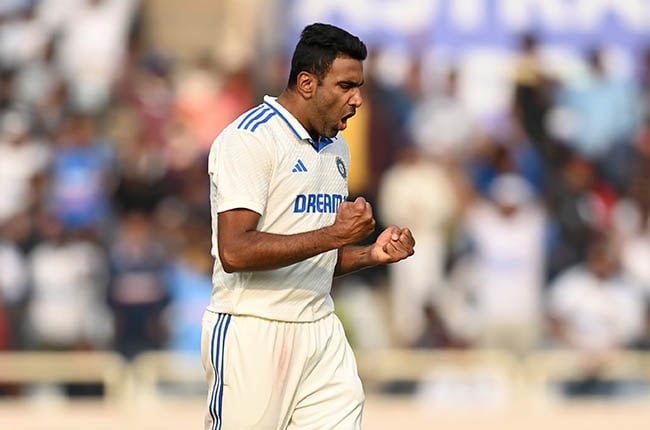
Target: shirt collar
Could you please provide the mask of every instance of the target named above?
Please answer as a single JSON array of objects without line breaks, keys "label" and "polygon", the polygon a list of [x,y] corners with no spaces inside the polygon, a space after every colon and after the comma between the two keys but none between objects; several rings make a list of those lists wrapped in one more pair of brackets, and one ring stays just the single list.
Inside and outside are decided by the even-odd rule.
[{"label": "shirt collar", "polygon": [[276,97],[266,95],[263,102],[276,112],[285,122],[296,136],[299,140],[309,143],[315,150],[319,151],[321,150],[338,138],[338,136],[333,138],[320,137],[318,142],[314,142],[314,141],[306,130],[296,118],[278,102]]}]

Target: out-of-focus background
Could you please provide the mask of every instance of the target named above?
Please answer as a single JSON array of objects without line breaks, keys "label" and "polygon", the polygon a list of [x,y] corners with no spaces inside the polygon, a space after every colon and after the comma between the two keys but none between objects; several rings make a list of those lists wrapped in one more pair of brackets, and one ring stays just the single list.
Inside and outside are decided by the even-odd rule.
[{"label": "out-of-focus background", "polygon": [[410,226],[418,240],[415,257],[392,266],[364,271],[336,280],[333,294],[356,354],[368,397],[365,429],[446,427],[515,429],[645,428],[650,419],[650,164],[650,1],[644,0],[98,0],[0,0],[0,425],[3,429],[70,428],[202,428],[204,388],[199,349],[200,321],[211,291],[210,227],[206,154],[213,139],[227,123],[268,95],[278,95],[285,85],[291,51],[303,26],[316,21],[338,24],[364,39],[371,51],[365,66],[364,105],[345,133],[353,151],[349,196],[364,195],[373,205],[378,224]]}]

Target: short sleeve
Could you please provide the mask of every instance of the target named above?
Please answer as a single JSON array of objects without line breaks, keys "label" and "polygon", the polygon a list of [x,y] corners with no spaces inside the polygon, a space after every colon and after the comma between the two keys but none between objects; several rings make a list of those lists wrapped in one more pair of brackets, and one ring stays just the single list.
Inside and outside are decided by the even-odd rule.
[{"label": "short sleeve", "polygon": [[212,145],[209,156],[208,165],[208,170],[213,189],[212,201],[217,213],[238,208],[249,209],[263,215],[267,199],[273,163],[273,157],[268,145],[256,136],[246,131],[232,130],[221,134]]}]

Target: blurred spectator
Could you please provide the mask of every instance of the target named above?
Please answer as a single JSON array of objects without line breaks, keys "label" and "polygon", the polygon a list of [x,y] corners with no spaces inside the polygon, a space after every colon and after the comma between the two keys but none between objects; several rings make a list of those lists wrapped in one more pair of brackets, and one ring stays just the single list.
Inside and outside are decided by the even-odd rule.
[{"label": "blurred spectator", "polygon": [[142,54],[141,58],[137,58],[133,67],[125,70],[122,77],[120,99],[116,101],[117,111],[128,118],[123,118],[127,124],[127,131],[140,135],[142,139],[153,145],[148,149],[154,153],[166,146],[167,142],[166,130],[173,121],[175,117],[176,90],[173,79],[174,61],[163,52],[153,51]]},{"label": "blurred spectator", "polygon": [[407,67],[409,61],[403,58],[392,58],[388,52],[371,52],[368,61],[368,72],[364,86],[364,104],[361,109],[368,109],[368,138],[370,143],[368,153],[369,175],[367,189],[365,193],[369,201],[374,202],[377,197],[382,175],[395,162],[402,150],[410,145],[409,136],[405,128],[410,113],[411,103],[404,91],[403,84],[406,79],[402,70]]},{"label": "blurred spectator", "polygon": [[617,207],[617,230],[618,236],[617,240],[620,245],[621,253],[620,257],[622,272],[638,285],[641,290],[645,309],[645,321],[643,331],[634,347],[645,349],[650,349],[650,264],[647,264],[650,260],[650,217],[647,213],[643,213],[635,202],[631,200],[625,200]]},{"label": "blurred spectator", "polygon": [[465,289],[467,296],[465,323],[470,330],[462,336],[473,336],[473,345],[486,348],[499,348],[521,354],[529,352],[540,345],[542,330],[542,291],[544,284],[547,224],[546,213],[537,200],[530,184],[520,176],[512,173],[498,176],[490,185],[487,199],[478,201],[468,209],[461,234],[467,244],[467,253],[465,257],[457,261],[453,269],[451,289]]},{"label": "blurred spectator", "polygon": [[140,130],[140,134],[135,135],[125,141],[118,149],[118,161],[117,183],[113,197],[116,209],[121,212],[137,210],[148,212],[153,212],[168,192],[166,176],[168,171],[166,160],[158,145],[153,141],[153,137]]},{"label": "blurred spectator", "polygon": [[99,135],[92,118],[84,115],[68,117],[57,138],[52,167],[48,197],[50,210],[59,217],[67,228],[77,229],[94,228],[106,224],[111,214],[110,197],[114,183],[114,161],[113,147]]},{"label": "blurred spectator", "polygon": [[39,129],[44,133],[53,138],[64,125],[71,115],[69,100],[69,88],[63,79],[58,76],[52,84],[52,88],[42,94],[42,98],[35,114],[35,120]]},{"label": "blurred spectator", "polygon": [[539,50],[539,40],[533,33],[522,35],[519,41],[519,52],[515,62],[515,66],[512,79],[513,85],[512,114],[524,137],[528,139],[541,150],[541,154],[546,158],[548,151],[548,134],[546,128],[546,117],[553,102],[553,81],[544,69]]},{"label": "blurred spectator", "polygon": [[610,171],[616,171],[620,166],[611,165],[620,159],[619,152],[629,150],[635,128],[639,126],[641,113],[637,93],[637,88],[632,81],[607,69],[604,51],[594,50],[588,53],[587,70],[575,79],[569,81],[561,87],[558,96],[559,106],[572,120],[563,134],[566,141],[579,155],[597,165],[606,174]]},{"label": "blurred spectator", "polygon": [[39,0],[36,2],[37,6],[37,13],[39,18],[45,25],[51,33],[60,33],[64,27],[78,12],[80,8],[84,7],[87,0]]},{"label": "blurred spectator", "polygon": [[608,384],[599,383],[600,374],[606,367],[615,352],[629,347],[639,340],[644,324],[645,306],[640,287],[621,271],[618,251],[608,237],[600,237],[589,243],[586,263],[575,265],[563,271],[551,285],[548,299],[548,311],[551,325],[553,346],[573,349],[584,354],[584,369],[585,379],[567,384],[568,394],[612,394],[611,390],[616,388]]},{"label": "blurred spectator", "polygon": [[484,135],[474,146],[474,150],[464,159],[464,167],[478,193],[486,195],[493,180],[500,175],[511,173],[519,174],[526,179],[536,192],[541,192],[545,184],[545,170],[542,158],[537,148],[525,140],[519,141],[506,130],[502,135]]},{"label": "blurred spectator", "polygon": [[445,80],[431,96],[424,95],[415,105],[409,118],[407,126],[412,138],[413,143],[421,147],[422,151],[431,156],[444,157],[455,159],[462,159],[468,155],[477,137],[478,131],[478,124],[469,109],[460,98],[458,92],[458,72],[455,68],[447,72]]},{"label": "blurred spectator", "polygon": [[20,341],[26,301],[28,297],[29,277],[25,255],[22,249],[17,245],[16,226],[13,220],[0,222],[0,325],[4,328],[0,329],[0,350],[9,348],[18,349],[23,346]]},{"label": "blurred spectator", "polygon": [[137,1],[129,0],[85,0],[72,10],[65,11],[68,15],[62,25],[58,52],[60,65],[69,87],[71,104],[75,110],[87,113],[96,113],[107,106],[125,58],[128,37]]},{"label": "blurred spectator", "polygon": [[32,286],[29,303],[27,307],[27,337],[30,347],[40,349],[66,350],[107,348],[110,344],[113,334],[110,314],[106,302],[106,291],[108,280],[108,272],[107,259],[101,247],[96,243],[83,238],[69,229],[55,217],[46,214],[41,218],[40,229],[43,240],[32,249],[28,256],[28,265]]},{"label": "blurred spectator", "polygon": [[167,123],[165,131],[165,146],[163,149],[162,154],[170,175],[177,176],[182,176],[183,171],[188,168],[200,158],[204,158],[205,154],[204,149],[191,128],[185,123],[177,119]]},{"label": "blurred spectator", "polygon": [[612,215],[618,196],[613,188],[607,183],[602,180],[593,164],[577,155],[568,153],[560,168],[561,175],[553,178],[552,186],[547,191],[547,204],[552,215],[553,231],[548,271],[550,279],[564,269],[585,259],[587,245],[595,235],[609,232],[612,226]]},{"label": "blurred spectator", "polygon": [[15,71],[11,70],[6,70],[0,69],[0,109],[4,110],[10,108],[14,102],[13,99],[13,86],[15,74]]},{"label": "blurred spectator", "polygon": [[368,61],[369,72],[368,76],[373,82],[373,90],[378,90],[378,94],[391,102],[385,108],[390,110],[395,116],[396,125],[401,129],[407,124],[415,104],[421,97],[424,89],[422,62],[407,50],[391,46],[383,46],[371,52]]},{"label": "blurred spectator", "polygon": [[170,297],[166,313],[169,336],[167,340],[166,347],[172,351],[188,353],[200,356],[201,338],[201,325],[202,311],[208,304],[212,289],[212,267],[213,261],[209,250],[211,246],[211,227],[206,218],[197,214],[188,218],[185,223],[185,241],[175,257],[170,263],[167,275]]},{"label": "blurred spectator", "polygon": [[115,348],[127,358],[132,358],[141,352],[154,349],[160,349],[165,344],[165,334],[162,318],[162,312],[168,302],[169,292],[164,277],[168,256],[161,240],[157,235],[150,215],[139,211],[125,212],[119,220],[117,234],[110,246],[111,282],[109,290],[109,301],[115,317],[116,326],[115,333]]},{"label": "blurred spectator", "polygon": [[33,1],[27,6],[22,8],[13,15],[4,23],[0,21],[0,69],[18,69],[26,65],[40,57],[45,50],[50,38],[50,33],[41,20],[39,21]]},{"label": "blurred spectator", "polygon": [[242,69],[233,71],[221,70],[210,55],[203,55],[195,61],[189,69],[179,75],[177,99],[176,104],[179,120],[193,133],[198,144],[198,148],[183,148],[187,151],[193,149],[197,152],[206,153],[215,137],[226,125],[248,109],[254,102],[254,89],[250,70]]},{"label": "blurred spectator", "polygon": [[650,177],[650,118],[647,123],[640,127],[637,133],[636,144],[632,155],[629,160],[629,164],[625,166],[625,170],[629,175],[627,183],[627,187],[625,195],[636,204],[640,212],[640,217],[650,217]]},{"label": "blurred spectator", "polygon": [[3,0],[3,2],[0,2],[0,17],[7,16],[11,16],[11,15],[26,9],[32,4],[33,0]]},{"label": "blurred spectator", "polygon": [[14,103],[34,115],[34,121],[38,131],[51,131],[55,125],[59,125],[58,121],[52,122],[47,119],[51,114],[48,110],[48,106],[64,84],[61,72],[55,61],[56,51],[56,39],[52,38],[37,55],[34,59],[23,65],[20,69],[16,70],[12,88],[12,97]]},{"label": "blurred spectator", "polygon": [[30,118],[25,112],[14,110],[5,112],[0,119],[0,223],[32,207],[41,196],[37,194],[35,185],[39,176],[44,174],[49,164],[51,156],[51,148],[34,136],[31,130]]},{"label": "blurred spectator", "polygon": [[414,346],[424,333],[428,322],[426,311],[436,313],[436,299],[443,282],[444,268],[447,252],[447,239],[450,228],[459,211],[460,198],[457,194],[458,187],[446,167],[423,154],[416,148],[404,149],[399,161],[385,172],[379,189],[378,204],[378,211],[384,223],[398,225],[409,225],[413,233],[417,238],[417,253],[411,258],[388,267],[390,295],[390,318],[392,329],[397,338],[397,344],[404,346]]},{"label": "blurred spectator", "polygon": [[176,174],[171,176],[169,188],[173,190],[175,195],[180,198],[190,211],[203,214],[205,217],[209,212],[209,184],[205,180],[205,172],[207,168],[207,158],[201,157],[197,157],[192,164],[188,165],[182,172],[171,172]]}]

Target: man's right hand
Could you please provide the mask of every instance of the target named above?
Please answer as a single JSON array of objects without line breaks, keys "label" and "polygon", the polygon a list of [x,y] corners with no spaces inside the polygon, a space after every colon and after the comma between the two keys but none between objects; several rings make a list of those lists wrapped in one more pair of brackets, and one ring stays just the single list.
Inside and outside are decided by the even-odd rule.
[{"label": "man's right hand", "polygon": [[375,219],[374,219],[371,205],[362,197],[358,197],[354,202],[345,201],[340,204],[338,210],[334,224],[331,227],[332,233],[342,241],[342,246],[356,243],[364,239],[373,233],[375,228]]}]

